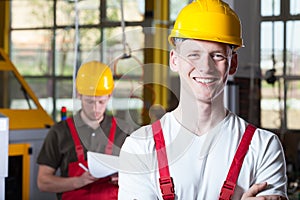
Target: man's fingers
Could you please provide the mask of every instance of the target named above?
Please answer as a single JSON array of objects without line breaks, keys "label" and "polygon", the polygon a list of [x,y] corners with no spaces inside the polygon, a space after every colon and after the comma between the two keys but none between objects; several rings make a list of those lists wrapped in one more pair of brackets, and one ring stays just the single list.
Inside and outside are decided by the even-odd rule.
[{"label": "man's fingers", "polygon": [[249,190],[243,194],[242,199],[243,199],[250,197],[254,197],[260,192],[265,189],[266,189],[267,185],[267,182],[262,183],[256,184],[255,184],[251,186]]}]

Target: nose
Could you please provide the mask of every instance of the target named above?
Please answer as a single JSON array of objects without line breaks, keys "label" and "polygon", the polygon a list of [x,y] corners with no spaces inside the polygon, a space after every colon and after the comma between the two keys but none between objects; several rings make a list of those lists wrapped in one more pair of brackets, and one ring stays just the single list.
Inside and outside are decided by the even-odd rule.
[{"label": "nose", "polygon": [[98,101],[95,101],[94,104],[94,110],[100,110],[98,109],[102,107],[102,103]]},{"label": "nose", "polygon": [[214,61],[210,55],[208,54],[201,54],[200,58],[196,61],[193,64],[196,70],[200,72],[206,72],[213,71],[213,69],[215,65]]}]

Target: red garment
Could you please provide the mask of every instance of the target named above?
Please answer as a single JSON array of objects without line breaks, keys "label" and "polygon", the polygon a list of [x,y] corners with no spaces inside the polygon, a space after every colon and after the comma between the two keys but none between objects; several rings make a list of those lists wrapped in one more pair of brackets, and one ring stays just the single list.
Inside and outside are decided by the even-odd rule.
[{"label": "red garment", "polygon": [[[112,182],[112,176],[107,176],[109,177],[102,178],[90,184],[76,190],[65,192],[61,195],[63,200],[74,200],[78,199],[83,200],[93,200],[97,199],[102,200],[117,200],[118,194],[118,185]],[[87,162],[84,158],[84,152],[77,132],[72,118],[68,118],[67,123],[70,129],[75,146],[76,153],[77,155],[78,161],[69,163],[68,169],[68,173],[69,177],[80,176],[85,172],[78,164],[81,163],[87,167]],[[112,120],[112,126],[110,132],[108,144],[106,148],[106,153],[112,154],[112,145],[114,141],[114,137],[116,128],[116,122],[114,118]]]},{"label": "red garment", "polygon": [[[154,137],[156,151],[157,155],[160,178],[159,179],[162,196],[164,200],[175,200],[175,191],[172,177],[170,175],[167,156],[162,128],[161,127],[160,120],[158,120],[152,124],[152,130]],[[254,133],[256,129],[256,127],[250,124],[246,128],[245,132],[239,145],[233,160],[226,179],[221,189],[219,200],[230,200],[233,194],[242,164],[245,156],[247,152]]]}]

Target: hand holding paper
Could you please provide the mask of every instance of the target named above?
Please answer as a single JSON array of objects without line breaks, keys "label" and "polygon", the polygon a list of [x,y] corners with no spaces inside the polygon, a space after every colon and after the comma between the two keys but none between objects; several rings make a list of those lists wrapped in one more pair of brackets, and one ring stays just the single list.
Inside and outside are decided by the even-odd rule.
[{"label": "hand holding paper", "polygon": [[93,176],[97,178],[101,178],[117,173],[119,168],[119,157],[117,156],[104,154],[92,152],[88,151],[87,154],[88,165],[89,171]]}]

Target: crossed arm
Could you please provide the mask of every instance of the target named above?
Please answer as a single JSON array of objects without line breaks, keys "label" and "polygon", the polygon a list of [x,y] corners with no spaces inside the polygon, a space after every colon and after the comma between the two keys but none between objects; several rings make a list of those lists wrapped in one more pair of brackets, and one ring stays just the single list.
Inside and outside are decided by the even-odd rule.
[{"label": "crossed arm", "polygon": [[287,200],[287,198],[277,195],[272,195],[260,196],[256,196],[259,192],[267,188],[267,184],[265,181],[264,183],[256,184],[253,185],[248,191],[244,193],[241,200]]}]

